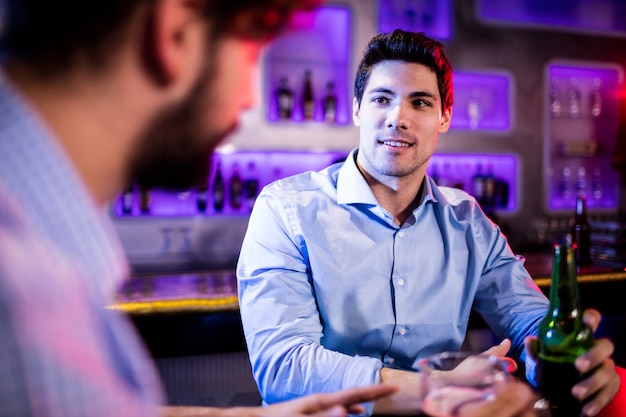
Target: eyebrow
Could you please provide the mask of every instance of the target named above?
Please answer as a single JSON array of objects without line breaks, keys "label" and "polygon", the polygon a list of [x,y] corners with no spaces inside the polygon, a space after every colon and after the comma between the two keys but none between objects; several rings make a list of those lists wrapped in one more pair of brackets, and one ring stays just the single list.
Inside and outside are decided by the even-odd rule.
[{"label": "eyebrow", "polygon": [[[416,91],[411,93],[407,96],[410,98],[421,97],[427,97],[431,98],[435,100],[437,99],[436,95],[433,94],[425,91]],[[394,91],[388,88],[384,87],[379,87],[371,90],[367,92],[367,94],[378,93],[383,93],[395,96],[397,95]]]}]

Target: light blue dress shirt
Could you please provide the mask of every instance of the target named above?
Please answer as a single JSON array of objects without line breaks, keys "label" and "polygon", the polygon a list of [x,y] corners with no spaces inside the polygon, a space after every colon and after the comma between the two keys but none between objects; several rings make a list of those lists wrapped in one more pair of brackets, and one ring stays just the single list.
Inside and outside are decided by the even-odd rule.
[{"label": "light blue dress shirt", "polygon": [[119,240],[105,210],[94,201],[70,160],[47,125],[21,93],[0,71],[0,416],[131,417],[159,415],[164,396],[156,370],[128,317],[104,307],[113,302],[117,288],[128,275],[128,266]]},{"label": "light blue dress shirt", "polygon": [[269,185],[260,193],[252,213],[237,267],[241,313],[253,371],[262,396],[266,402],[271,403],[315,392],[327,392],[379,382],[379,369],[384,366],[415,370],[418,359],[436,352],[459,349],[464,339],[471,310],[478,312],[499,338],[511,337],[513,354],[524,360],[523,337],[534,333],[549,304],[523,266],[523,259],[513,253],[499,229],[483,213],[473,197],[461,190],[437,186],[430,178],[426,177],[422,201],[403,225],[395,225],[390,214],[380,206],[355,164],[355,149],[344,163],[335,164],[319,172],[310,172],[283,179]]}]

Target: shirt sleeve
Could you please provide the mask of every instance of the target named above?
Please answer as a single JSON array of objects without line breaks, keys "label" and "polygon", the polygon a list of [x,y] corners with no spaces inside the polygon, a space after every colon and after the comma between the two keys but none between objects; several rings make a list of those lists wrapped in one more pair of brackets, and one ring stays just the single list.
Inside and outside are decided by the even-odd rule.
[{"label": "shirt sleeve", "polygon": [[500,229],[489,220],[481,211],[477,210],[475,221],[477,238],[480,242],[476,246],[477,256],[484,260],[480,282],[474,303],[474,308],[483,318],[489,326],[499,338],[510,338],[512,342],[511,354],[525,362],[528,380],[534,382],[534,360],[525,352],[524,339],[528,336],[536,334],[539,323],[547,312],[549,301],[538,287],[524,266],[524,258],[513,253]]},{"label": "shirt sleeve", "polygon": [[[294,213],[290,212],[289,203],[280,203],[289,199],[279,198],[264,190],[258,198],[250,218],[247,232],[243,242],[237,269],[240,309],[253,372],[263,398],[268,404],[318,392],[333,392],[341,389],[378,383],[380,378],[379,373],[382,363],[379,359],[359,356],[352,356],[326,349],[322,346],[323,328],[316,303],[315,291],[307,258],[307,247],[305,239],[298,234]],[[373,404],[368,404],[370,413]]]}]

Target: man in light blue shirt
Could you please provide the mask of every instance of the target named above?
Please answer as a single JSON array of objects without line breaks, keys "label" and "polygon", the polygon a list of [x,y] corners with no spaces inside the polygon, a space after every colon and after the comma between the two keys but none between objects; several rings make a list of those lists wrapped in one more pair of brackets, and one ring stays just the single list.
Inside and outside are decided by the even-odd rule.
[{"label": "man in light blue shirt", "polygon": [[[237,269],[242,319],[254,374],[265,402],[271,403],[318,391],[332,391],[346,387],[389,381],[401,386],[398,393],[369,405],[368,413],[409,414],[419,411],[420,382],[415,371],[418,359],[430,354],[462,347],[471,311],[479,313],[503,343],[491,351],[503,355],[511,348],[513,355],[526,363],[530,378],[534,376],[534,360],[524,352],[524,339],[533,335],[549,304],[523,266],[523,259],[513,253],[501,231],[483,213],[473,197],[460,190],[437,186],[426,174],[429,159],[435,151],[438,135],[449,130],[453,98],[450,66],[440,43],[420,34],[397,31],[390,35],[379,35],[369,43],[356,75],[353,120],[360,129],[360,144],[345,161],[318,172],[310,172],[277,181],[263,189],[253,209]],[[594,365],[602,364],[609,372],[596,372],[592,378],[604,389],[590,402],[596,411],[608,402],[617,389],[610,341],[603,341],[597,349]]]}]

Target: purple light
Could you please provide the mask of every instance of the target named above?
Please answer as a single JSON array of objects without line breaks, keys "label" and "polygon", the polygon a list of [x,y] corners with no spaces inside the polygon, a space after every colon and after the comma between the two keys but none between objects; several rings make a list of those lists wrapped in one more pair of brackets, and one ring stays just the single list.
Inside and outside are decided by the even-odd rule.
[{"label": "purple light", "polygon": [[324,118],[321,101],[326,92],[326,86],[329,81],[334,82],[334,90],[337,100],[337,110],[336,123],[344,125],[351,122],[351,102],[349,96],[348,72],[350,63],[351,12],[348,7],[326,6],[310,12],[300,12],[295,15],[294,28],[274,40],[268,47],[265,57],[265,68],[263,85],[266,90],[264,95],[267,99],[267,117],[269,121],[279,121],[276,94],[282,77],[287,77],[289,86],[294,94],[294,108],[291,120],[284,122],[302,122],[304,118],[300,104],[304,81],[304,72],[311,69],[315,103],[313,121],[322,122]]},{"label": "purple light", "polygon": [[476,9],[479,17],[488,21],[504,23],[515,23],[528,26],[549,26],[572,30],[582,30],[600,32],[609,32],[613,31],[622,32],[626,31],[626,20],[616,16],[624,16],[626,12],[626,4],[621,0],[524,0],[478,0]]},{"label": "purple light", "polygon": [[454,72],[453,78],[454,92],[454,110],[451,124],[451,128],[462,129],[492,130],[503,131],[511,130],[511,115],[512,111],[511,100],[511,76],[507,74],[479,72]]},{"label": "purple light", "polygon": [[430,36],[440,40],[450,39],[452,37],[450,20],[451,13],[450,0],[425,0],[418,2],[407,0],[379,0],[379,33],[389,33],[396,29],[401,29],[414,32],[423,32]]}]

